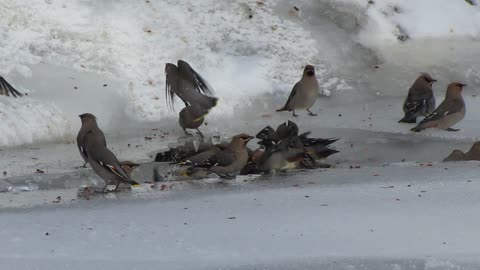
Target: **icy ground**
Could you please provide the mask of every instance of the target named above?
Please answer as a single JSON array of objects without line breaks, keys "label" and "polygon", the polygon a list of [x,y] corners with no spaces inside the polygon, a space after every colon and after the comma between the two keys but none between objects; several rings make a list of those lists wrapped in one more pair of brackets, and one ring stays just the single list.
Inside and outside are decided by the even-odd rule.
[{"label": "icy ground", "polygon": [[[201,1],[174,1],[4,0],[0,5],[0,73],[30,96],[20,99],[0,98],[0,192],[1,225],[0,269],[358,269],[372,270],[435,269],[479,269],[479,162],[440,163],[454,149],[467,150],[479,136],[480,42],[480,9],[461,0],[404,0],[364,1],[359,0]],[[186,59],[214,86],[220,102],[207,118],[208,125],[201,128],[206,133],[221,132],[225,137],[240,132],[255,133],[266,125],[276,126],[290,117],[288,113],[273,113],[281,106],[305,64],[315,64],[324,95],[312,110],[320,114],[312,118],[302,111],[296,121],[302,131],[311,130],[313,136],[342,138],[333,145],[341,152],[326,160],[335,165],[333,169],[282,174],[266,177],[240,177],[232,181],[215,179],[142,185],[129,192],[86,197],[77,195],[80,186],[102,184],[89,169],[78,168],[83,164],[73,139],[80,125],[78,114],[89,111],[99,116],[99,124],[106,132],[109,146],[120,159],[148,163],[157,151],[175,143],[182,133],[177,124],[176,113],[167,111],[165,104],[163,63]],[[433,87],[439,104],[449,81],[458,80],[469,84],[464,93],[467,105],[467,116],[458,126],[459,133],[431,130],[416,134],[409,132],[411,125],[399,124],[403,99],[410,84],[421,71],[427,71],[440,80]],[[151,177],[150,166],[138,174],[143,182]]]},{"label": "icy ground", "polygon": [[[342,168],[261,178],[242,178],[233,182],[197,181],[168,184],[164,191],[144,185],[127,193],[111,194],[103,198],[75,198],[60,190],[40,192],[50,205],[42,208],[12,209],[3,211],[1,236],[4,244],[0,246],[0,265],[6,269],[159,269],[295,269],[479,269],[479,237],[477,233],[480,184],[477,177],[478,163],[462,164],[436,164],[429,166],[395,164],[383,167]],[[28,196],[24,193],[8,196],[13,200]],[[59,195],[63,196],[61,202],[53,203]]]}]

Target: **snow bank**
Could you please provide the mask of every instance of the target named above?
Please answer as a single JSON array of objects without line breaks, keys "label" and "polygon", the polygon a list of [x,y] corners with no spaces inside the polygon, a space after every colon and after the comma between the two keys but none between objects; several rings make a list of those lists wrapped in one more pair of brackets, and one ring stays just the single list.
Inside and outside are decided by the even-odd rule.
[{"label": "snow bank", "polygon": [[[0,9],[0,32],[2,36],[0,58],[0,74],[31,76],[31,65],[42,62],[76,69],[80,72],[98,73],[119,81],[120,87],[116,90],[125,98],[124,112],[136,120],[158,121],[166,115],[176,115],[168,111],[164,99],[164,63],[184,59],[190,62],[214,87],[222,101],[212,114],[231,114],[236,106],[243,104],[252,95],[290,88],[292,83],[301,76],[303,66],[308,63],[316,64],[321,77],[322,67],[316,56],[315,42],[306,31],[289,21],[283,20],[274,14],[270,2],[242,1],[223,2],[219,1],[144,1],[140,2],[122,1],[14,1],[7,0]],[[2,141],[1,144],[16,144],[30,140]],[[57,92],[65,91],[65,89],[52,89],[52,96]],[[22,86],[21,80],[16,78],[16,85]],[[35,88],[31,97],[35,98]],[[2,124],[2,130],[8,128]],[[30,103],[23,100],[17,102]],[[66,130],[65,126],[58,128]]]},{"label": "snow bank", "polygon": [[[87,110],[103,116],[104,130],[116,130],[119,120],[124,118],[142,122],[157,122],[175,117],[177,112],[168,112],[164,98],[164,62],[174,62],[180,58],[187,60],[212,84],[221,101],[210,117],[230,117],[244,111],[261,113],[270,112],[282,103],[293,83],[299,79],[304,65],[310,63],[317,67],[317,74],[325,94],[337,91],[357,92],[360,96],[374,91],[380,94],[401,96],[418,72],[427,71],[444,79],[440,84],[441,89],[449,80],[462,79],[471,85],[480,85],[480,68],[474,60],[479,56],[480,9],[463,1],[441,0],[437,1],[391,0],[367,2],[358,0],[282,1],[235,0],[231,1],[149,1],[37,0],[27,1],[4,0],[0,9],[0,73],[21,90],[30,92],[31,99],[22,99],[14,102],[18,107],[2,101],[5,113],[21,119],[17,125],[8,120],[0,122],[0,130],[7,130],[11,135],[0,140],[0,145],[12,145],[47,140],[72,139],[79,124],[76,115]],[[80,83],[71,79],[84,76],[82,81],[97,82],[78,94],[66,94]],[[35,78],[35,65],[46,69],[48,74],[29,82],[29,77]],[[22,106],[31,108],[30,115],[21,110]],[[64,71],[74,70],[77,74],[67,75]],[[116,87],[104,88],[104,81]],[[44,115],[55,115],[45,120]]]}]

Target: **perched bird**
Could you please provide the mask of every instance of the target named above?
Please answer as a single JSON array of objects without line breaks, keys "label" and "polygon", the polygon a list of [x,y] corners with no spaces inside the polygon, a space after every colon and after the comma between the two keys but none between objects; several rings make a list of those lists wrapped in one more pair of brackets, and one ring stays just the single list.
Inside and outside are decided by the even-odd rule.
[{"label": "perched bird", "polygon": [[452,82],[448,87],[446,92],[446,96],[443,102],[430,114],[419,123],[416,127],[411,129],[411,130],[415,132],[419,132],[427,128],[434,128],[443,129],[449,131],[456,131],[460,130],[451,128],[453,126],[464,118],[466,111],[465,104],[462,95],[462,90],[466,85],[462,83],[456,82]]},{"label": "perched bird", "polygon": [[184,102],[187,107],[196,104],[207,110],[209,110],[216,105],[218,99],[210,95],[213,95],[213,91],[210,85],[186,62],[182,60],[178,60],[177,65],[168,62],[165,67],[166,77],[166,99],[169,106],[173,107],[174,101],[174,96],[176,95]]},{"label": "perched bird", "polygon": [[90,131],[94,130],[96,135],[97,133],[99,137],[98,140],[102,143],[105,148],[106,146],[106,141],[105,136],[98,126],[96,121],[96,117],[92,114],[86,113],[79,115],[80,119],[81,119],[82,125],[77,136],[77,144],[80,154],[84,160],[84,164],[83,167],[85,167],[88,162],[88,154],[85,148],[85,135]]},{"label": "perched bird", "polygon": [[211,149],[189,158],[189,163],[196,165],[187,169],[187,174],[195,178],[205,177],[209,174],[214,173],[220,175],[229,175],[239,171],[248,163],[249,154],[246,145],[253,137],[243,133],[233,137],[231,141],[228,145],[222,146],[218,145],[211,148]]},{"label": "perched bird", "polygon": [[14,97],[20,97],[24,95],[17,90],[11,85],[1,76],[0,77],[0,95],[10,96],[11,95]]},{"label": "perched bird", "polygon": [[262,141],[258,143],[262,146],[254,152],[251,157],[248,166],[241,170],[243,174],[266,172],[281,170],[286,170],[300,168],[307,168],[330,167],[317,163],[317,161],[338,152],[326,146],[336,141],[337,139],[308,138],[310,131],[298,136],[299,128],[293,121],[288,121],[278,126],[275,132],[270,126],[261,130],[256,136]]},{"label": "perched bird", "polygon": [[475,142],[472,146],[468,152],[464,153],[460,150],[453,150],[451,154],[443,160],[444,162],[449,161],[465,161],[476,160],[480,161],[480,142]]},{"label": "perched bird", "polygon": [[187,129],[196,129],[198,134],[203,137],[203,135],[199,129],[198,128],[203,124],[205,115],[208,114],[208,109],[205,108],[197,104],[195,104],[186,107],[180,111],[179,116],[179,124],[184,131],[186,135],[192,135],[185,130]]},{"label": "perched bird", "polygon": [[304,69],[303,75],[300,81],[295,84],[286,103],[282,108],[276,111],[291,111],[293,112],[292,116],[297,117],[298,115],[294,111],[298,109],[303,109],[307,110],[308,114],[312,116],[317,116],[309,110],[314,104],[319,95],[319,90],[320,90],[318,82],[315,76],[315,68],[311,65],[307,65]]},{"label": "perched bird", "polygon": [[410,88],[407,96],[404,102],[403,106],[403,110],[405,115],[398,123],[415,123],[418,116],[430,114],[435,108],[435,99],[432,88],[433,83],[438,80],[433,79],[430,75],[426,73],[422,73],[415,81]]},{"label": "perched bird", "polygon": [[304,147],[298,146],[293,148],[287,138],[278,144],[274,146],[267,148],[261,157],[257,158],[257,167],[260,171],[267,172],[282,170],[287,170],[301,168],[312,168],[325,167],[324,164],[317,164],[317,160],[325,158],[333,154],[339,152],[319,144]]},{"label": "perched bird", "polygon": [[329,145],[337,141],[337,138],[329,138],[325,139],[321,138],[309,138],[308,135],[312,132],[306,132],[298,135],[299,131],[297,124],[292,121],[288,120],[277,127],[276,133],[279,140],[285,139],[289,136],[291,141],[297,143],[297,147],[299,147],[299,141],[301,144],[301,146],[306,146],[319,144],[325,146]]},{"label": "perched bird", "polygon": [[131,179],[128,173],[123,169],[121,164],[113,153],[105,146],[104,141],[103,133],[99,132],[101,129],[92,129],[85,134],[84,138],[85,145],[84,147],[87,153],[88,161],[91,165],[95,173],[105,181],[105,186],[103,192],[109,184],[114,183],[116,186],[114,190],[116,191],[121,183],[127,183],[133,185],[138,185],[138,183]]},{"label": "perched bird", "polygon": [[[189,158],[211,149],[215,146],[211,140],[201,140],[199,145],[195,146],[193,140],[186,140],[183,145],[176,146],[169,149],[165,151],[157,153],[155,158],[155,162],[169,162],[175,164],[189,159]],[[221,142],[218,147],[227,146],[229,142]]]}]

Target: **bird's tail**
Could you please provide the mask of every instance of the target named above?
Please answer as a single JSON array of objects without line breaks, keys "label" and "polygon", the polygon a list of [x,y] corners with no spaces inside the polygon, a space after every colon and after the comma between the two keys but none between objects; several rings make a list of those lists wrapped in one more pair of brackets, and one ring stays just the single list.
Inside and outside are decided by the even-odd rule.
[{"label": "bird's tail", "polygon": [[416,123],[416,117],[412,115],[404,115],[406,116],[402,118],[402,119],[397,122],[399,123]]},{"label": "bird's tail", "polygon": [[420,124],[415,127],[410,130],[414,132],[419,132],[425,129],[425,127],[422,127],[424,126]]},{"label": "bird's tail", "polygon": [[131,179],[127,179],[129,180],[126,180],[126,182],[133,186],[137,186],[141,185],[137,182]]},{"label": "bird's tail", "polygon": [[329,138],[325,139],[321,138],[308,138],[308,135],[312,132],[306,132],[304,133],[299,135],[299,137],[302,143],[306,146],[320,144],[324,146],[326,146],[331,144],[339,140],[339,138]]},{"label": "bird's tail", "polygon": [[339,151],[324,146],[320,144],[317,145],[306,147],[306,153],[313,158],[318,160],[319,159],[327,158],[329,156],[339,152]]},{"label": "bird's tail", "polygon": [[208,109],[209,110],[217,105],[218,101],[218,98],[210,96],[205,96],[205,94],[199,103],[203,106],[203,107]]}]

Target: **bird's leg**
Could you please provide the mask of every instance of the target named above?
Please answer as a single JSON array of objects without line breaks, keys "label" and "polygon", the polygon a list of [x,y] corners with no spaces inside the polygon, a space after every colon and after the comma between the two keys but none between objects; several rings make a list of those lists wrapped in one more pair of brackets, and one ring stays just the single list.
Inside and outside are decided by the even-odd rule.
[{"label": "bird's leg", "polygon": [[312,113],[309,108],[308,110],[307,108],[308,115],[313,116],[317,116],[317,114]]},{"label": "bird's leg", "polygon": [[88,162],[85,162],[83,166],[83,168],[87,168],[87,166],[86,166]]},{"label": "bird's leg", "polygon": [[120,184],[120,180],[119,182],[118,180],[114,190],[112,191],[117,192]]},{"label": "bird's leg", "polygon": [[197,134],[201,136],[203,139],[204,137],[204,136],[201,131],[197,128],[196,131],[197,129]]},{"label": "bird's leg", "polygon": [[447,128],[446,130],[448,131],[455,132],[460,131],[460,129]]},{"label": "bird's leg", "polygon": [[298,117],[298,115],[294,113],[296,112],[293,110],[291,111],[293,111],[292,116],[294,117]]}]

